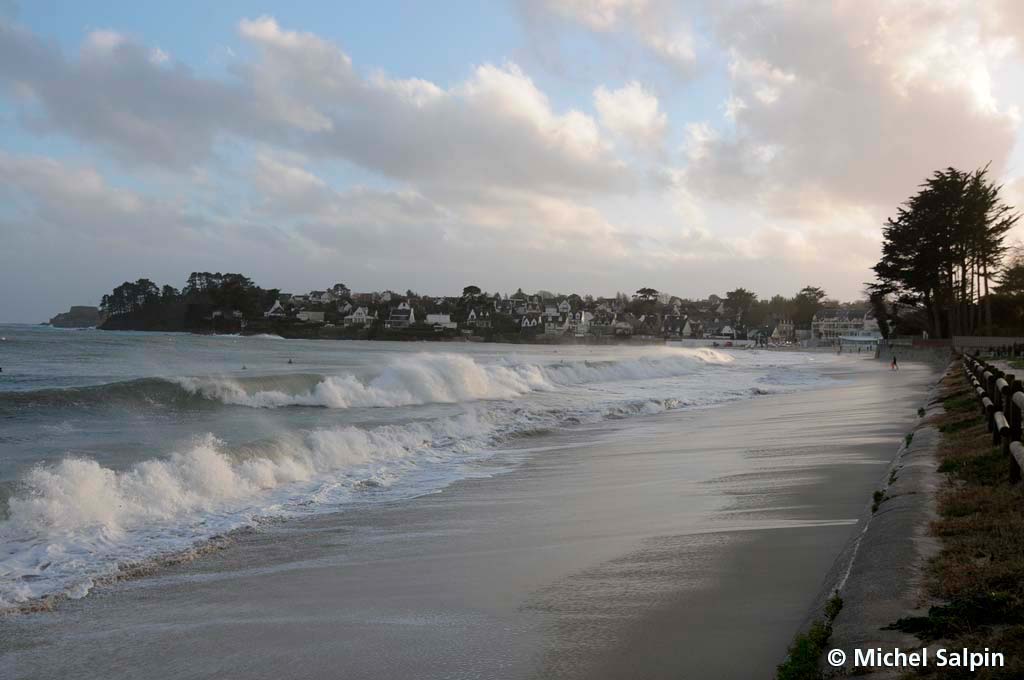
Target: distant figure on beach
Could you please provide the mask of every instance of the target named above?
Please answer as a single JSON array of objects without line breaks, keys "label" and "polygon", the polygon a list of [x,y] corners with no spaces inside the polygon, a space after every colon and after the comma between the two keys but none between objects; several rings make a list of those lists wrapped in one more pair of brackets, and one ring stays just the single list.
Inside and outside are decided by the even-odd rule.
[{"label": "distant figure on beach", "polygon": [[241,368],[243,369],[241,370],[247,370],[247,366],[243,364]]},{"label": "distant figure on beach", "polygon": [[290,358],[289,358],[287,363],[289,364],[293,364],[293,360]]},{"label": "distant figure on beach", "polygon": [[896,355],[893,355],[891,365],[891,370],[893,371],[897,371],[900,369],[899,368]]}]

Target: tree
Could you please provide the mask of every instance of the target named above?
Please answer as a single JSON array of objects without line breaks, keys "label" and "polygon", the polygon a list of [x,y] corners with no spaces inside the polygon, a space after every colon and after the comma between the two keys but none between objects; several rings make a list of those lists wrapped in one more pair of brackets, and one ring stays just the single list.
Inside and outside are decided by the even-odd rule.
[{"label": "tree", "polygon": [[102,296],[100,308],[108,315],[129,314],[143,310],[147,307],[159,304],[161,297],[161,292],[157,285],[148,279],[139,279],[134,282],[125,282],[113,290],[111,294]]},{"label": "tree", "polygon": [[819,287],[811,286],[806,286],[797,293],[793,301],[793,320],[795,325],[800,328],[809,328],[814,316],[822,306],[821,302],[826,296],[825,291]]},{"label": "tree", "polygon": [[481,289],[477,286],[473,285],[465,286],[462,292],[462,298],[474,298],[481,295]]},{"label": "tree", "polygon": [[647,302],[656,300],[658,296],[658,291],[652,288],[646,287],[637,290],[634,296],[634,298],[642,302]]},{"label": "tree", "polygon": [[1006,232],[1019,220],[1019,215],[1001,201],[999,188],[988,179],[986,167],[969,173],[952,168],[934,172],[924,183],[918,192],[899,207],[895,218],[889,218],[883,229],[882,257],[874,268],[879,284],[891,292],[899,303],[921,309],[927,319],[927,328],[934,337],[973,333],[983,325],[991,329],[993,323],[989,280],[998,274],[1005,249],[1003,242]]},{"label": "tree", "polygon": [[743,288],[739,288],[733,291],[727,292],[726,296],[725,305],[727,311],[735,322],[743,322],[748,321],[749,312],[752,306],[757,300],[756,294]]},{"label": "tree", "polygon": [[995,290],[999,295],[1018,296],[1024,296],[1024,259],[1017,255],[1006,265],[998,279]]},{"label": "tree", "polygon": [[868,291],[869,302],[873,313],[879,328],[879,332],[884,339],[888,339],[890,334],[890,323],[891,317],[887,308],[887,298],[890,292],[883,286],[869,286]]}]

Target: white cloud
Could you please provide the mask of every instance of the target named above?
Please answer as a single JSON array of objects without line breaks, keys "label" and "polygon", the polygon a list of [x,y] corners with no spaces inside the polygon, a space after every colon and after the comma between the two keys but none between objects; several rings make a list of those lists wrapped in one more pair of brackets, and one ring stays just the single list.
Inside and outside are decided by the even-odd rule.
[{"label": "white cloud", "polygon": [[[647,284],[691,295],[743,284],[767,295],[818,282],[842,298],[856,295],[878,250],[878,225],[929,171],[949,165],[971,168],[992,161],[996,176],[1008,170],[1019,131],[1019,89],[1024,41],[1024,14],[1015,3],[864,1],[831,5],[747,1],[680,5],[659,0],[523,0],[525,8],[557,31],[592,32],[601,47],[624,47],[615,74],[542,72],[518,51],[518,60],[462,64],[462,75],[444,83],[358,64],[342,47],[314,33],[291,29],[266,16],[239,21],[237,37],[248,47],[224,61],[226,76],[199,74],[161,49],[113,30],[91,31],[76,52],[66,54],[46,38],[0,20],[0,95],[20,145],[51,134],[73,139],[67,161],[0,151],[0,230],[22,257],[0,253],[0,275],[40,282],[27,263],[47,260],[73,280],[53,295],[108,289],[108,279],[148,274],[171,281],[191,268],[242,269],[268,285],[315,286],[345,270],[359,286],[460,289],[469,277],[490,288],[523,286],[608,292]],[[708,29],[698,40],[706,73],[680,87],[666,87],[662,62],[691,75],[696,65],[694,22]],[[100,275],[87,267],[90,257],[115,271]],[[120,172],[131,173],[131,183],[114,181]]]},{"label": "white cloud", "polygon": [[659,109],[659,103],[656,97],[634,80],[618,90],[609,90],[603,86],[598,87],[594,93],[595,106],[603,126],[607,129],[639,148],[651,150],[659,147],[663,144],[668,124],[667,115]]},{"label": "white cloud", "polygon": [[1016,122],[1009,106],[998,101],[991,76],[1008,53],[1005,42],[986,43],[977,6],[972,3],[874,2],[839,5],[737,2],[720,11],[715,19],[716,37],[730,52],[731,97],[724,115],[735,123],[735,133],[702,144],[697,158],[691,153],[685,181],[692,191],[715,200],[755,202],[771,213],[818,218],[835,210],[865,205],[892,210],[933,169],[953,165],[972,169],[992,161],[997,174],[1005,166],[1016,136]]},{"label": "white cloud", "polygon": [[669,0],[518,0],[526,15],[556,16],[582,26],[594,32],[606,34],[622,34],[635,39],[659,59],[680,72],[688,75],[692,72],[697,60],[694,35],[689,19],[680,12],[678,4]]}]

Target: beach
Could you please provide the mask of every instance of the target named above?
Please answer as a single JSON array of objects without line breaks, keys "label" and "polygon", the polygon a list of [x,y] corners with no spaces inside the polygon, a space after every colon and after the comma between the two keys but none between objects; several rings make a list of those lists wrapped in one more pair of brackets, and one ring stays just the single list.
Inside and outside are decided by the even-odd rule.
[{"label": "beach", "polygon": [[0,620],[0,676],[16,678],[384,678],[769,678],[832,577],[834,562],[870,512],[871,494],[882,482],[936,372],[928,365],[908,363],[896,374],[880,362],[853,356],[827,359],[817,383],[748,398],[547,428],[513,439],[458,480],[439,480],[427,493],[373,499],[374,487],[341,510],[260,523],[255,530],[235,532],[219,550],[60,602],[54,611],[10,616]]}]

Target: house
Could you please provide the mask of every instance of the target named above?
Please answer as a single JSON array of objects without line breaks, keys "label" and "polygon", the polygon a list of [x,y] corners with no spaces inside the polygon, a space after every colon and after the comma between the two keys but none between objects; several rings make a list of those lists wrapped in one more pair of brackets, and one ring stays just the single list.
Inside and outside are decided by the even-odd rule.
[{"label": "house", "polygon": [[351,302],[347,301],[343,301],[337,306],[337,310],[340,315],[344,316],[350,314],[354,308]]},{"label": "house", "polygon": [[661,330],[664,335],[669,336],[680,337],[682,333],[682,329],[685,322],[685,318],[678,314],[668,314],[663,317]]},{"label": "house", "polygon": [[631,336],[633,333],[633,324],[625,318],[615,321],[612,325],[613,334],[617,336]]},{"label": "house", "polygon": [[376,316],[368,313],[368,307],[362,306],[357,308],[354,312],[344,317],[343,322],[346,327],[359,327],[368,325],[375,321]]},{"label": "house", "polygon": [[557,314],[551,315],[545,314],[543,317],[543,324],[544,328],[543,332],[547,335],[562,335],[569,331],[568,315]]},{"label": "house", "polygon": [[572,311],[572,307],[568,299],[565,299],[558,303],[557,307],[557,311],[562,314],[567,314]]},{"label": "house", "polygon": [[326,304],[333,301],[333,295],[327,291],[310,291],[309,296],[309,301],[314,304]]},{"label": "house", "polygon": [[324,311],[319,311],[301,310],[297,316],[298,320],[311,323],[323,323],[325,315]]},{"label": "house", "polygon": [[243,318],[243,314],[241,311],[223,307],[217,309],[212,312],[209,318],[214,319],[221,318],[239,320]]},{"label": "house", "polygon": [[282,304],[280,299],[274,301],[274,303],[271,308],[264,313],[265,318],[283,318],[287,316],[287,312]]},{"label": "house", "polygon": [[467,314],[466,318],[465,325],[476,328],[487,328],[491,326],[490,313],[485,309],[479,310],[475,308],[471,308]]},{"label": "house", "polygon": [[582,310],[579,310],[568,315],[568,325],[570,332],[577,336],[582,336],[588,334],[590,321],[593,317],[593,313]]},{"label": "house", "polygon": [[833,340],[842,336],[852,336],[859,335],[864,331],[866,314],[864,310],[854,309],[845,309],[833,307],[821,309],[813,316],[811,327],[811,334],[814,339]]},{"label": "house", "polygon": [[385,328],[406,328],[416,323],[415,315],[414,311],[407,302],[403,301],[396,307],[391,310],[389,317],[385,323]]},{"label": "house", "polygon": [[613,325],[616,319],[616,315],[608,310],[599,308],[597,311],[595,311],[589,325],[589,332],[593,335],[607,335],[613,333]]},{"label": "house", "polygon": [[789,319],[779,319],[772,337],[783,341],[792,341],[796,339],[795,326],[794,322]]},{"label": "house", "polygon": [[521,328],[525,330],[530,329],[530,330],[535,329],[539,326],[542,326],[541,318],[539,314],[523,314],[521,321]]},{"label": "house", "polygon": [[457,323],[451,320],[450,315],[446,313],[442,314],[427,314],[425,320],[426,324],[432,326],[435,331],[440,331],[445,329],[449,329],[453,330],[457,328]]}]

